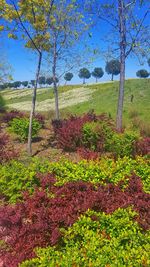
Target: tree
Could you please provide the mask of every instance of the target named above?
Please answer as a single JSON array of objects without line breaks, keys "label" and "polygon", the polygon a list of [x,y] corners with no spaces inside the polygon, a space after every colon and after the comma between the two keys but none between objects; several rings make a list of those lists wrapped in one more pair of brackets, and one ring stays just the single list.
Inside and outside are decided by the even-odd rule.
[{"label": "tree", "polygon": [[28,152],[30,156],[32,153],[32,125],[33,117],[35,112],[36,94],[38,82],[41,66],[42,61],[43,51],[49,51],[50,47],[49,40],[50,37],[47,29],[48,29],[50,23],[53,24],[54,22],[54,18],[52,14],[54,4],[54,0],[46,1],[40,1],[36,0],[32,1],[28,0],[24,1],[15,1],[11,0],[7,2],[2,1],[2,6],[0,7],[4,10],[1,17],[6,20],[5,21],[9,23],[8,25],[3,25],[4,28],[9,29],[8,37],[11,38],[18,39],[22,38],[25,42],[25,47],[32,49],[33,51],[37,53],[38,59],[37,65],[36,76],[33,93],[32,101],[32,105],[30,115],[30,119],[28,141]]},{"label": "tree", "polygon": [[48,77],[46,80],[46,84],[49,85],[53,84],[53,78],[52,77]]},{"label": "tree", "polygon": [[150,57],[147,62],[150,68]]},{"label": "tree", "polygon": [[85,79],[89,79],[91,76],[91,75],[90,71],[86,68],[82,68],[81,70],[80,68],[79,74],[79,78],[83,79],[83,84],[85,84]]},{"label": "tree", "polygon": [[35,80],[31,80],[31,84],[33,88],[35,85]]},{"label": "tree", "polygon": [[13,83],[13,87],[16,89],[21,86],[21,81],[16,81]]},{"label": "tree", "polygon": [[[56,7],[54,11],[55,25],[49,24],[49,30],[51,38],[51,48],[49,56],[49,60],[52,65],[52,69],[53,85],[55,101],[55,117],[58,121],[60,117],[59,106],[58,89],[57,78],[60,79],[62,75],[60,73],[63,69],[63,76],[66,72],[66,67],[68,71],[72,69],[71,62],[74,55],[74,49],[75,45],[79,40],[80,37],[87,27],[83,20],[83,15],[81,14],[81,10],[78,5],[79,1],[77,0],[59,0],[54,3]],[[79,60],[78,59],[77,54],[75,61]],[[75,64],[73,61],[73,65]],[[65,68],[65,72],[64,71]]]},{"label": "tree", "polygon": [[93,15],[97,14],[98,18],[104,23],[108,26],[106,31],[105,48],[107,40],[111,48],[112,55],[119,56],[120,66],[120,71],[119,92],[117,109],[116,124],[117,130],[120,131],[122,130],[122,118],[123,112],[124,94],[125,72],[126,60],[132,53],[140,58],[144,58],[149,51],[150,43],[149,16],[150,14],[149,1],[143,1],[135,0],[131,1],[123,0],[118,0],[114,1],[112,0],[106,1],[102,3],[98,0],[90,1],[88,9]]},{"label": "tree", "polygon": [[40,76],[38,82],[40,86],[41,86],[46,84],[46,80],[45,76]]},{"label": "tree", "polygon": [[64,78],[66,81],[65,85],[67,82],[67,81],[71,81],[72,77],[73,79],[73,74],[69,72],[65,74]]},{"label": "tree", "polygon": [[115,60],[112,60],[106,63],[105,72],[106,70],[107,74],[111,74],[112,76],[111,80],[113,81],[113,76],[116,75],[120,74],[120,64],[119,60],[113,59]]},{"label": "tree", "polygon": [[142,70],[138,70],[136,73],[136,76],[140,78],[145,78],[149,77],[150,73],[146,70],[144,69],[140,69]]},{"label": "tree", "polygon": [[97,84],[97,80],[101,78],[102,76],[103,78],[104,72],[102,68],[95,68],[93,72],[92,71],[92,76],[96,78],[96,82]]},{"label": "tree", "polygon": [[28,81],[23,81],[22,84],[25,88],[26,87],[28,86]]}]

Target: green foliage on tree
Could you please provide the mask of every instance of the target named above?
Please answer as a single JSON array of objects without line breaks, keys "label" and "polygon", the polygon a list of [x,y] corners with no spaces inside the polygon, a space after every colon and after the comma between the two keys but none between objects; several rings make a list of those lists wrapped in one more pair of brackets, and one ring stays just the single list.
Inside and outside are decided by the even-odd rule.
[{"label": "green foliage on tree", "polygon": [[147,70],[143,69],[140,69],[142,70],[138,70],[136,73],[136,76],[140,78],[148,78],[150,74]]},{"label": "green foliage on tree", "polygon": [[91,76],[91,75],[90,71],[86,68],[82,68],[81,70],[80,68],[79,74],[79,78],[83,79],[83,84],[85,84],[85,80],[90,78]]},{"label": "green foliage on tree", "polygon": [[119,60],[115,59],[111,60],[110,61],[106,63],[105,72],[106,70],[107,74],[111,74],[112,76],[111,80],[113,81],[113,77],[114,75],[118,75],[120,72],[120,64]]},{"label": "green foliage on tree", "polygon": [[52,77],[48,77],[47,79],[46,77],[46,84],[49,85],[53,84],[53,78]]},{"label": "green foliage on tree", "polygon": [[97,81],[97,80],[101,78],[102,76],[103,78],[104,72],[102,68],[95,68],[93,72],[92,71],[92,75],[95,79],[96,77],[96,83]]},{"label": "green foliage on tree", "polygon": [[28,81],[23,81],[22,84],[25,88],[26,87],[28,86]]},{"label": "green foliage on tree", "polygon": [[16,88],[16,89],[21,86],[21,81],[15,81],[13,84],[14,88]]},{"label": "green foliage on tree", "polygon": [[71,80],[73,77],[73,73],[68,72],[68,73],[65,74],[64,78],[66,81],[67,84],[67,81],[71,81]]},{"label": "green foliage on tree", "polygon": [[45,85],[46,81],[46,80],[45,76],[40,76],[38,82],[40,86]]}]

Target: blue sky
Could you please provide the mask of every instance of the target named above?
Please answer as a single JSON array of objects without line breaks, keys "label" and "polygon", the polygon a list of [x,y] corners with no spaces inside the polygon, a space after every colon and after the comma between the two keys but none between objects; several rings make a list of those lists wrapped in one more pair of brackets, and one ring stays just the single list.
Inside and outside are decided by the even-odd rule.
[{"label": "blue sky", "polygon": [[[32,52],[28,49],[24,47],[23,41],[8,39],[6,36],[2,36],[3,51],[7,58],[9,63],[12,67],[12,75],[14,80],[30,80],[35,78],[36,62],[37,61],[36,54]],[[101,23],[96,28],[96,26],[88,31],[92,34],[92,38],[85,37],[87,43],[91,49],[100,49],[106,48],[106,44],[102,40],[103,34],[107,32],[108,27],[105,23]],[[136,71],[142,68],[148,69],[147,62],[141,66],[136,57],[129,57],[126,63],[126,78],[136,78]],[[105,71],[105,61],[100,55],[96,55],[96,60],[89,66],[85,66],[91,71],[96,67],[102,67]],[[72,80],[72,83],[82,83],[78,76],[77,70]],[[101,81],[105,81],[110,80],[111,77],[105,73],[101,80]],[[78,45],[78,50],[82,53],[83,45],[82,43]],[[87,82],[92,83],[95,79],[91,78]],[[119,79],[119,76],[116,76],[115,79]]]}]

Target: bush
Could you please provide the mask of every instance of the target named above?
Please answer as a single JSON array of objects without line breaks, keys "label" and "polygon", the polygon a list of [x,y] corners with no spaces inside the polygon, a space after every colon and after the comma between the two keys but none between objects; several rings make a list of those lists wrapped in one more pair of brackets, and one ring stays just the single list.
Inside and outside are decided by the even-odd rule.
[{"label": "bush", "polygon": [[[52,174],[54,178],[55,176],[57,181],[56,185],[61,186],[68,182],[73,181],[81,181],[90,182],[95,185],[96,184],[106,185],[106,183],[112,183],[116,185],[122,180],[125,188],[128,184],[129,178],[134,170],[135,174],[141,177],[143,186],[145,192],[150,193],[150,182],[149,184],[150,170],[149,165],[150,163],[148,159],[146,160],[141,157],[139,157],[135,160],[126,157],[115,161],[112,159],[102,159],[99,161],[89,161],[83,160],[78,163],[75,163],[68,161],[53,162],[45,161],[44,162],[40,159],[35,158],[27,165],[15,160],[8,163],[4,165],[0,165],[0,195],[9,203],[14,203],[23,199],[22,195],[22,191],[27,191],[32,194],[35,186],[41,186],[39,179],[39,174],[41,173]],[[95,154],[95,152],[91,152]]]},{"label": "bush", "polygon": [[[15,118],[10,122],[9,126],[10,124],[9,130],[14,133],[17,134],[22,142],[26,141],[28,137],[29,125],[29,119],[27,118]],[[32,124],[32,138],[33,138],[37,137],[38,131],[39,131],[41,127],[40,123],[37,120],[33,119]]]},{"label": "bush", "polygon": [[[132,175],[129,180],[128,186],[122,191],[122,183],[118,184],[119,185],[107,184],[106,186],[100,185],[95,186],[88,182],[79,181],[77,182],[69,182],[60,187],[55,185],[56,180],[52,176],[44,175],[40,175],[39,178],[41,182],[41,188],[35,190],[31,197],[28,193],[24,194],[24,201],[20,202],[15,205],[5,205],[0,207],[1,226],[4,230],[0,232],[0,236],[1,240],[5,241],[5,245],[1,249],[2,260],[4,261],[4,266],[10,267],[16,267],[23,261],[35,257],[34,249],[37,247],[43,247],[63,244],[61,241],[62,234],[61,230],[62,228],[66,229],[74,224],[80,216],[90,209],[97,212],[104,212],[107,214],[111,214],[120,208],[126,208],[131,205],[137,213],[136,217],[134,218],[138,223],[145,231],[149,229],[150,225],[149,209],[150,201],[149,195],[144,192],[141,180],[138,176]],[[122,213],[117,217],[120,218],[119,229],[116,230],[117,224],[117,220],[115,226],[111,220],[110,226],[109,228],[107,221],[101,222],[101,228],[97,228],[97,238],[99,235],[99,230],[106,231],[102,233],[111,238],[118,236],[122,228]],[[83,243],[78,234],[75,238],[75,245]],[[123,244],[128,244],[128,237],[126,240],[126,235],[124,232]],[[130,229],[132,223],[129,221],[129,225],[125,227],[125,232]]]},{"label": "bush", "polygon": [[[55,134],[58,144],[58,146],[64,150],[69,151],[76,151],[78,147],[84,146],[83,145],[83,139],[82,141],[83,135],[83,128],[86,123],[94,122],[93,123],[91,125],[95,125],[94,123],[95,122],[97,121],[110,124],[110,119],[104,114],[97,116],[93,113],[87,113],[81,117],[77,117],[71,116],[68,120],[58,121],[53,121],[53,126]],[[91,136],[90,134],[93,134],[93,141],[95,137],[96,139],[97,134],[96,133],[91,131],[92,132],[88,134]],[[90,129],[85,129],[86,135],[88,135],[87,130],[89,133]],[[93,147],[94,147],[96,142],[94,141]],[[90,142],[90,146],[92,146],[92,142]],[[89,126],[86,127],[90,127],[90,124],[89,125]]]},{"label": "bush", "polygon": [[136,149],[135,147],[136,154],[144,156],[145,155],[150,155],[150,137],[146,137],[148,138],[144,138],[136,142]]},{"label": "bush", "polygon": [[7,134],[1,133],[0,134],[0,163],[3,163],[9,161],[9,160],[17,158],[17,157],[19,154],[17,150],[16,152],[14,148],[11,144],[10,146],[9,140],[9,136]]},{"label": "bush", "polygon": [[73,226],[66,230],[62,230],[63,239],[62,242],[62,246],[42,248],[36,249],[36,258],[29,260],[21,264],[21,267],[38,267],[49,266],[53,267],[58,266],[68,267],[69,266],[91,266],[95,267],[104,266],[130,266],[134,267],[141,266],[149,266],[150,261],[149,260],[150,254],[148,249],[149,239],[148,233],[144,234],[134,220],[136,214],[133,210],[129,209],[119,209],[111,215],[107,215],[103,213],[90,211],[80,217],[78,221]]},{"label": "bush", "polygon": [[105,146],[106,151],[111,152],[112,152],[115,157],[134,156],[135,152],[135,144],[139,137],[137,133],[131,132],[125,132],[123,133],[115,133],[111,136],[110,140],[109,137],[106,141]]},{"label": "bush", "polygon": [[21,112],[17,110],[12,110],[12,111],[5,113],[2,119],[4,121],[2,122],[8,123],[14,119],[15,118],[22,118],[26,116],[24,112]]},{"label": "bush", "polygon": [[6,109],[6,104],[4,99],[0,94],[0,112],[4,112]]},{"label": "bush", "polygon": [[82,139],[82,143],[86,149],[87,148],[90,149],[94,151],[100,152],[104,152],[104,146],[107,139],[111,139],[113,132],[112,128],[107,122],[103,121],[97,121],[95,122],[89,122],[84,124],[82,130],[82,135],[83,135]]}]

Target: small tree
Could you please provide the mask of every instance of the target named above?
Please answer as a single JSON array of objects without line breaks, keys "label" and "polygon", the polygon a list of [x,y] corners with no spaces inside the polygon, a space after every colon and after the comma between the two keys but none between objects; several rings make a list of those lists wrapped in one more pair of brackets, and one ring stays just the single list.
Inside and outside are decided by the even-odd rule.
[{"label": "small tree", "polygon": [[101,78],[102,76],[103,78],[104,72],[102,68],[95,68],[93,72],[92,71],[92,75],[95,79],[96,77],[96,82],[97,84],[97,80]]},{"label": "small tree", "polygon": [[23,81],[22,84],[25,88],[26,87],[28,86],[28,81]]},{"label": "small tree", "polygon": [[81,70],[80,68],[79,74],[79,78],[83,79],[83,84],[85,84],[85,79],[89,79],[91,76],[91,75],[90,71],[86,68],[82,68]]},{"label": "small tree", "polygon": [[119,60],[113,59],[115,60],[112,60],[106,63],[105,72],[106,70],[107,74],[111,74],[112,75],[111,79],[113,82],[113,78],[115,74],[116,75],[120,74],[120,64]]},{"label": "small tree", "polygon": [[17,81],[13,83],[14,88],[16,89],[21,86],[21,81]]},{"label": "small tree", "polygon": [[136,76],[140,78],[148,78],[148,77],[150,74],[147,70],[143,69],[140,70],[139,69],[136,73]]},{"label": "small tree", "polygon": [[150,68],[150,57],[147,62]]},{"label": "small tree", "polygon": [[52,85],[53,83],[53,78],[52,77],[48,77],[46,80],[46,84],[48,85]]},{"label": "small tree", "polygon": [[66,82],[65,83],[66,85],[67,81],[71,81],[72,77],[73,79],[73,74],[69,72],[65,74],[64,78]]},{"label": "small tree", "polygon": [[41,86],[46,84],[46,80],[45,76],[40,76],[38,82],[40,86]]},{"label": "small tree", "polygon": [[30,82],[33,88],[35,85],[35,80],[31,80],[31,82]]}]

